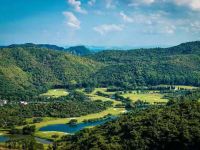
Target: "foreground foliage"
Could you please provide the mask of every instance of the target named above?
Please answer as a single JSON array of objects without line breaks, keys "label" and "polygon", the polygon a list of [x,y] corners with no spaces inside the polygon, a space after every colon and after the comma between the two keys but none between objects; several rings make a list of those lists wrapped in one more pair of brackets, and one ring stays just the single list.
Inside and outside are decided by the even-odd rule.
[{"label": "foreground foliage", "polygon": [[100,149],[104,150],[111,149],[121,150],[128,149],[126,150],[137,149],[191,149],[195,150],[199,149],[200,145],[200,105],[197,101],[191,102],[185,101],[165,108],[159,109],[151,109],[137,113],[132,113],[121,117],[117,120],[106,124],[102,126],[92,129],[88,129],[81,132],[73,136],[63,138],[63,145],[61,149],[85,150],[92,149]]}]

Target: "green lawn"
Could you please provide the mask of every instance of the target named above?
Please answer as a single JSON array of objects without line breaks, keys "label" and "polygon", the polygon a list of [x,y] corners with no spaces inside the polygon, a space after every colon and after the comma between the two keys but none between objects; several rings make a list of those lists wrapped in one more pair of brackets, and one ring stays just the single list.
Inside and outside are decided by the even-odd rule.
[{"label": "green lawn", "polygon": [[197,89],[199,87],[189,86],[177,85],[174,87],[179,88],[190,90]]},{"label": "green lawn", "polygon": [[[96,100],[108,101],[112,101],[113,102],[113,106],[115,106],[117,104],[121,104],[122,102],[114,100],[110,98],[108,98],[101,96],[95,94],[98,92],[98,91],[106,94],[111,95],[115,94],[115,92],[109,92],[105,91],[108,89],[106,88],[95,88],[95,90],[89,94],[85,93],[87,95],[91,98],[91,100],[97,101]],[[82,91],[84,91],[83,89]]]},{"label": "green lawn", "polygon": [[95,90],[90,94],[94,94],[98,91],[103,93],[111,95],[116,93],[114,92],[107,92],[107,88],[95,88]]},{"label": "green lawn", "polygon": [[134,102],[138,100],[139,99],[143,101],[150,102],[148,103],[153,104],[155,102],[166,102],[169,100],[161,98],[164,96],[163,94],[150,92],[151,93],[138,93],[132,92],[134,93],[130,93],[122,94],[123,97],[128,98],[128,97]]},{"label": "green lawn", "polygon": [[45,131],[37,131],[35,134],[36,137],[47,139],[52,140],[54,140],[54,138],[52,138],[52,135],[58,135],[58,138],[56,139],[60,139],[62,136],[67,135],[67,133],[61,132],[47,131],[49,132]]},{"label": "green lawn", "polygon": [[44,96],[57,98],[63,96],[67,96],[69,94],[67,90],[65,89],[53,89],[49,90],[45,93],[41,94],[41,96]]}]

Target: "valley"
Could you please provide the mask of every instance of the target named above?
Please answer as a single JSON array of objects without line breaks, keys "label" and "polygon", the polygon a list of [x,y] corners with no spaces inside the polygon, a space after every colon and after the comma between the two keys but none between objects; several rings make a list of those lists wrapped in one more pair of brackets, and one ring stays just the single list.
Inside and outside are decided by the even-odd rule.
[{"label": "valley", "polygon": [[[200,91],[199,93],[200,79],[200,42],[191,42],[168,48],[141,49],[121,51],[117,50],[110,50],[93,53],[84,53],[85,48],[80,47],[74,52],[74,48],[66,50],[52,45],[46,45],[28,44],[16,45],[0,48],[0,108],[0,145],[3,147],[10,147],[15,148],[17,144],[20,148],[22,143],[34,143],[34,147],[41,147],[38,149],[47,149],[56,145],[57,149],[79,149],[86,146],[86,149],[93,148],[101,143],[106,147],[113,148],[109,143],[113,143],[120,149],[125,149],[126,144],[130,139],[123,141],[123,137],[137,137],[143,142],[149,142],[143,140],[151,134],[150,131],[157,132],[156,130],[146,130],[147,134],[143,135],[143,131],[139,126],[146,128],[151,127],[155,127],[164,132],[168,132],[168,127],[165,127],[167,117],[171,126],[175,125],[174,130],[178,133],[182,131],[178,126],[179,122],[186,131],[185,126],[178,121],[181,115],[178,110],[180,109],[186,112],[191,106],[198,113],[199,107]],[[193,118],[187,119],[187,113],[184,115],[186,124],[190,125],[192,121],[198,122],[195,113]],[[92,145],[86,141],[96,139],[100,143],[95,143]],[[161,121],[153,122],[151,117],[156,118]],[[120,146],[115,143],[119,140],[123,142]],[[80,143],[79,139],[85,142],[85,146]],[[198,128],[194,128],[195,132],[199,132]],[[165,111],[172,115],[166,116]],[[160,132],[155,135],[163,136]],[[137,149],[136,144],[131,146]],[[90,140],[91,134],[95,136]],[[158,127],[159,122],[162,128]],[[152,138],[156,140],[157,136]]]},{"label": "valley", "polygon": [[[64,135],[69,134],[71,133],[56,131],[41,131],[40,129],[44,127],[46,127],[50,125],[58,125],[63,124],[63,125],[68,123],[73,119],[77,120],[77,123],[83,123],[87,120],[97,120],[110,115],[113,116],[121,116],[119,115],[127,112],[126,107],[126,102],[117,98],[115,99],[116,92],[117,93],[122,97],[125,99],[130,99],[131,103],[137,103],[137,101],[140,101],[145,103],[150,106],[151,105],[166,104],[168,101],[168,99],[163,97],[169,93],[162,93],[161,94],[159,90],[148,90],[140,91],[142,90],[128,91],[118,91],[112,92],[108,91],[108,88],[94,88],[94,89],[91,93],[85,92],[85,89],[76,89],[76,91],[81,92],[88,96],[91,100],[92,101],[108,101],[112,102],[112,107],[108,107],[106,110],[96,113],[85,115],[78,117],[63,118],[47,117],[39,117],[41,121],[37,123],[33,123],[36,118],[37,120],[37,117],[31,118],[26,119],[26,122],[31,125],[35,125],[36,129],[35,136],[40,138],[53,140],[52,135],[56,135],[60,138]],[[41,97],[47,97],[47,99],[54,98],[64,97],[68,95],[69,93],[70,92],[65,89],[52,89],[45,92],[47,93],[40,94]],[[187,86],[174,86],[180,89],[178,90],[193,90],[197,87]],[[24,128],[19,126],[18,128],[20,129]],[[169,85],[165,85],[165,87],[169,87]],[[52,101],[50,99],[48,103]],[[163,87],[162,85],[159,87]]]}]

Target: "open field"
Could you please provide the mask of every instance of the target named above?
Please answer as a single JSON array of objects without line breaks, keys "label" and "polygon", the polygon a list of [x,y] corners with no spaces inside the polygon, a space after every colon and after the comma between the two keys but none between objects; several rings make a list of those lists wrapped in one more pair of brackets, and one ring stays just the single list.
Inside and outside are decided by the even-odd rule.
[{"label": "open field", "polygon": [[59,137],[56,139],[59,139],[63,136],[68,134],[63,132],[59,132],[49,131],[50,132],[44,131],[37,131],[35,134],[36,138],[37,137],[46,139],[53,140],[55,139],[51,137],[54,135],[57,135]]},{"label": "open field", "polygon": [[[160,91],[154,91],[147,93],[137,93],[136,91],[132,91],[132,93],[128,93],[122,94],[123,97],[128,98],[128,97],[134,102],[138,100],[138,99],[148,102],[152,104],[155,102],[166,102],[169,100],[165,99],[161,98],[165,95],[158,93],[156,93]],[[106,92],[106,88],[97,88],[91,93],[87,95],[90,96],[92,100],[99,100],[97,99],[105,100],[109,100],[114,102],[114,105],[118,104],[122,104],[120,103],[122,102],[118,101],[108,98],[104,98],[106,97],[99,96],[95,94],[98,90],[99,91],[103,93],[111,95],[115,94],[115,92]],[[180,86],[178,87],[182,87],[190,89],[194,88],[195,87],[187,86]]]},{"label": "open field", "polygon": [[49,90],[45,93],[40,95],[43,96],[52,97],[57,98],[63,96],[67,96],[69,94],[67,90],[65,89],[53,89]]},{"label": "open field", "polygon": [[112,101],[113,102],[113,106],[115,106],[117,104],[121,104],[122,102],[114,100],[113,99],[101,96],[100,96],[96,94],[98,91],[106,94],[111,95],[115,94],[115,92],[106,92],[106,88],[95,88],[95,90],[89,94],[85,93],[87,95],[92,99],[90,100],[95,100],[93,101],[97,100],[108,101]]},{"label": "open field", "polygon": [[98,91],[103,93],[111,95],[116,93],[114,92],[107,92],[107,88],[95,88],[95,90],[90,94],[94,94]]},{"label": "open field", "polygon": [[133,93],[135,92],[131,93],[122,94],[123,97],[128,98],[128,97],[134,102],[138,100],[140,100],[148,102],[151,104],[153,104],[155,102],[166,102],[169,100],[161,98],[165,95],[158,93]]},{"label": "open field", "polygon": [[108,101],[112,101],[113,102],[113,106],[115,106],[117,104],[121,104],[122,102],[114,100],[110,98],[108,98],[94,94],[86,94],[92,99],[90,100],[96,101],[97,100]]},{"label": "open field", "polygon": [[106,88],[95,88],[95,90],[88,94],[89,93],[84,92],[84,89],[79,89],[76,91],[81,91],[82,92],[91,98],[91,100],[96,101],[97,100],[108,101],[112,101],[113,102],[113,106],[115,106],[117,104],[121,104],[122,102],[114,100],[110,98],[105,97],[97,95],[96,94],[98,91],[103,93],[111,95],[115,94],[115,92],[106,92]]}]

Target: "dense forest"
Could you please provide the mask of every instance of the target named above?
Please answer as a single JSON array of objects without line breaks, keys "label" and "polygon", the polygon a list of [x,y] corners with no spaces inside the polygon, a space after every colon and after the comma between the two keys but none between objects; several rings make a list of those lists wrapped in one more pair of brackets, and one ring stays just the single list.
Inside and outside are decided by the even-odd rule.
[{"label": "dense forest", "polygon": [[36,93],[40,93],[56,85],[61,85],[66,86],[81,83],[84,81],[101,66],[101,64],[86,58],[83,58],[63,52],[60,52],[43,48],[39,48],[31,44],[27,44],[25,45],[17,45],[5,48],[0,49],[0,60],[1,58],[0,65],[0,93],[1,99],[11,99],[9,100],[19,99],[26,100],[27,96],[32,97],[30,96],[39,95]]},{"label": "dense forest", "polygon": [[139,49],[126,51],[104,51],[88,56],[93,60],[107,64],[105,67],[97,71],[93,77],[97,84],[103,84],[104,86],[113,85],[125,87],[139,86],[146,85],[171,84],[173,85],[177,84],[188,85],[200,85],[200,65],[199,67],[200,59],[200,42],[192,42],[190,43],[185,43],[174,47],[168,48],[143,49]]},{"label": "dense forest", "polygon": [[106,150],[104,149],[120,150],[127,149],[125,150],[140,149],[155,149],[153,150],[162,149],[189,149],[198,150],[200,146],[200,103],[196,101],[186,100],[178,103],[170,104],[164,108],[156,109],[151,108],[143,111],[135,112],[130,113],[122,116],[118,119],[101,126],[91,129],[86,129],[72,136],[65,136],[60,142],[60,149],[72,150],[87,150],[91,149]]},{"label": "dense forest", "polygon": [[66,51],[59,47],[49,45],[36,45],[32,44],[16,45],[0,48],[0,86],[1,90],[0,93],[1,99],[6,99],[10,100],[17,99],[25,99],[28,97],[32,97],[52,87],[65,87],[67,88],[76,86],[81,87],[115,86],[124,88],[133,89],[139,86],[143,86],[163,84],[172,84],[191,85],[200,86],[200,42],[191,42],[189,43],[185,43],[174,47],[168,48],[142,49],[123,51],[109,50],[111,51],[104,51],[96,53],[83,57],[76,56],[68,53]]}]

